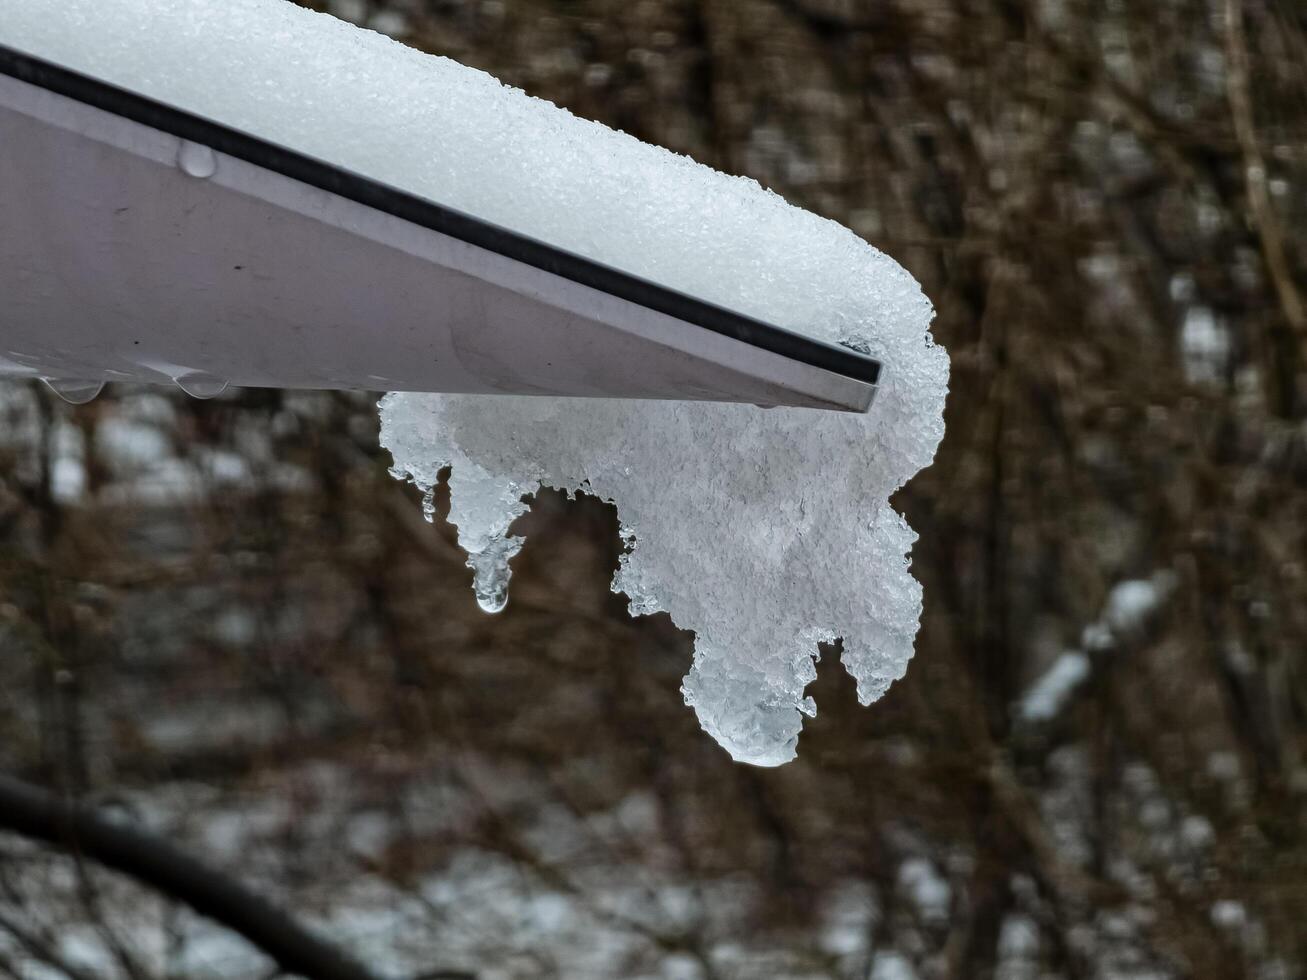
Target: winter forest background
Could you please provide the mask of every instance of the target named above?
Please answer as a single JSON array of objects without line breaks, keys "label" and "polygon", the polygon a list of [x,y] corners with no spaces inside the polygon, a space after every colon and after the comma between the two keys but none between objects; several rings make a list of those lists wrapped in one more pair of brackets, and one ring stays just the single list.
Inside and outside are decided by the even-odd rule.
[{"label": "winter forest background", "polygon": [[[271,898],[376,974],[416,977],[872,978],[1303,978],[1307,973],[1307,241],[1307,6],[1292,0],[333,0],[330,12],[479,68],[589,117],[768,185],[796,203],[843,222],[908,266],[939,308],[934,330],[954,361],[947,434],[936,463],[895,498],[922,537],[911,558],[927,602],[910,673],[867,710],[832,654],[822,660],[798,761],[774,771],[735,765],[699,728],[678,694],[691,644],[663,615],[635,620],[606,586],[620,547],[612,508],[544,493],[535,505],[505,614],[480,613],[450,526],[424,524],[416,493],[388,477],[372,396],[243,390],[203,403],[169,391],[112,386],[92,405],[69,407],[35,384],[0,388],[0,770],[90,800]],[[0,833],[0,975],[27,978],[267,978],[279,971],[256,947],[162,895],[78,857]]]}]

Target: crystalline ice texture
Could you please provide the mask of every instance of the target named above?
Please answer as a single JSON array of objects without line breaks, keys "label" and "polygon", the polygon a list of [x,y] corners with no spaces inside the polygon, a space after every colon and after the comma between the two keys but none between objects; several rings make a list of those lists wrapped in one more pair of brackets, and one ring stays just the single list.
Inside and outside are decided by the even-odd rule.
[{"label": "crystalline ice texture", "polygon": [[939,352],[918,337],[893,363],[900,364],[870,416],[709,404],[391,394],[382,402],[383,438],[399,469],[423,487],[431,487],[444,465],[451,467],[451,518],[469,551],[492,552],[524,505],[521,498],[542,485],[586,491],[615,502],[630,551],[623,558],[612,587],[630,596],[633,614],[667,610],[678,625],[696,632],[695,661],[682,689],[705,729],[739,761],[775,766],[793,758],[803,715],[814,710],[803,689],[814,677],[818,642],[843,637],[843,662],[856,679],[862,702],[874,701],[905,671],[918,623],[922,595],[904,559],[916,535],[887,504],[887,496],[926,459],[936,437],[929,422],[901,415],[926,385],[934,384],[934,423],[944,394]]},{"label": "crystalline ice texture", "polygon": [[773,766],[793,757],[819,640],[843,637],[843,659],[865,703],[879,697],[906,669],[919,619],[921,594],[905,558],[916,536],[886,500],[932,458],[942,434],[948,362],[927,332],[933,310],[916,283],[899,265],[835,223],[792,207],[751,180],[729,177],[536,100],[481,73],[278,0],[0,0],[0,41],[619,268],[789,329],[863,348],[887,366],[881,390],[868,416],[728,405],[392,395],[383,402],[383,438],[400,472],[429,488],[443,465],[451,465],[451,512],[487,605],[496,605],[514,543],[503,539],[536,487],[581,488],[615,502],[631,549],[614,582],[637,614],[662,609],[698,637],[684,692],[706,730],[739,760]]}]

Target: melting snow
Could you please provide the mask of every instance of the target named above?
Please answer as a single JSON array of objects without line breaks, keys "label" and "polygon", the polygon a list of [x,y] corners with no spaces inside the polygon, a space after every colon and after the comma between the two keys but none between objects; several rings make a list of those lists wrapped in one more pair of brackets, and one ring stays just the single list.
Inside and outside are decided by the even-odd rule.
[{"label": "melting snow", "polygon": [[918,975],[907,958],[897,952],[890,951],[877,954],[874,960],[871,975],[871,980],[917,980]]},{"label": "melting snow", "polygon": [[952,888],[940,874],[933,863],[925,858],[912,858],[903,862],[898,871],[898,887],[911,900],[926,921],[941,922],[947,920],[952,898]]},{"label": "melting snow", "polygon": [[1181,350],[1185,374],[1190,382],[1216,382],[1222,379],[1228,367],[1231,355],[1231,338],[1228,330],[1209,307],[1193,306],[1185,313],[1181,333]]},{"label": "melting snow", "polygon": [[1129,580],[1116,584],[1109,594],[1104,615],[1107,624],[1117,635],[1139,629],[1161,606],[1178,584],[1174,572],[1163,571],[1146,580]]},{"label": "melting snow", "polygon": [[1084,650],[1067,650],[1028,689],[1017,706],[1017,715],[1025,721],[1037,723],[1051,720],[1060,713],[1073,693],[1090,675],[1092,664],[1087,652],[1102,653],[1116,649],[1120,640],[1140,631],[1167,601],[1178,586],[1178,576],[1170,570],[1160,570],[1148,579],[1135,579],[1119,582],[1109,591],[1101,616],[1083,629],[1081,640]]},{"label": "melting snow", "polygon": [[23,0],[0,0],[5,41],[588,257],[789,329],[864,349],[887,366],[878,399],[867,416],[728,405],[394,395],[383,401],[383,440],[394,456],[395,472],[430,490],[443,467],[451,466],[452,519],[475,570],[478,600],[490,610],[505,602],[510,560],[521,544],[508,529],[540,485],[591,493],[616,504],[628,547],[612,587],[630,596],[633,615],[663,610],[696,635],[695,658],[682,690],[706,730],[738,760],[773,766],[793,757],[803,717],[816,709],[803,690],[813,678],[817,643],[843,637],[843,659],[865,704],[877,699],[906,670],[919,620],[922,593],[906,561],[916,534],[888,504],[888,497],[931,460],[942,434],[948,358],[928,337],[932,306],[903,268],[844,228],[789,205],[751,180],[729,177],[534,99],[481,72],[404,47],[377,33],[276,0]]},{"label": "melting snow", "polygon": [[1231,930],[1237,929],[1243,926],[1247,920],[1246,910],[1241,903],[1231,900],[1221,900],[1211,905],[1210,916],[1212,922],[1219,927]]},{"label": "melting snow", "polygon": [[1055,718],[1061,711],[1072,692],[1090,675],[1090,660],[1082,651],[1072,650],[1063,653],[1045,673],[1031,687],[1022,698],[1019,714],[1027,722],[1044,722]]}]

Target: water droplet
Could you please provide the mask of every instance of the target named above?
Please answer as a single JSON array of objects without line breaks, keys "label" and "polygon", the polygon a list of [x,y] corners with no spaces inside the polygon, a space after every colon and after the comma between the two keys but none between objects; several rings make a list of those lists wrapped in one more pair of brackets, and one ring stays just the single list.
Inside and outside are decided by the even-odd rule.
[{"label": "water droplet", "polygon": [[221,394],[228,386],[228,381],[203,372],[189,372],[174,378],[175,383],[187,394],[197,399],[211,399]]},{"label": "water droplet", "polygon": [[485,612],[494,614],[502,611],[507,606],[509,582],[511,578],[510,559],[517,554],[524,540],[518,537],[504,537],[493,540],[482,552],[468,554],[467,564],[474,572],[473,590],[479,607]]},{"label": "water droplet", "polygon": [[41,378],[47,387],[60,398],[69,404],[78,405],[89,403],[99,395],[104,387],[104,382],[99,380],[90,380],[55,378]]},{"label": "water droplet", "polygon": [[178,152],[177,164],[181,170],[190,176],[201,179],[213,176],[217,169],[218,162],[215,152],[208,146],[183,140]]}]

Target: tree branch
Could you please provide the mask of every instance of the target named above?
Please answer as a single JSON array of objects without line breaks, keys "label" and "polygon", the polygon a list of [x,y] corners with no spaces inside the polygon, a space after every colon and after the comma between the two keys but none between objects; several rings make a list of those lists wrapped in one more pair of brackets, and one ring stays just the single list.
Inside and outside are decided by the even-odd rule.
[{"label": "tree branch", "polygon": [[1299,366],[1299,346],[1307,335],[1307,304],[1298,290],[1284,235],[1269,193],[1266,165],[1260,149],[1254,114],[1249,55],[1241,0],[1225,0],[1226,85],[1228,100],[1243,158],[1244,181],[1253,226],[1258,238],[1266,267],[1275,290],[1288,331],[1279,330],[1275,345],[1264,350],[1268,380],[1280,376],[1276,410],[1284,417],[1292,417],[1299,408],[1296,374]]},{"label": "tree branch", "polygon": [[0,828],[86,857],[133,878],[239,934],[276,962],[283,971],[317,980],[378,980],[379,976],[309,930],[267,899],[165,840],[134,827],[106,819],[88,807],[0,773]]}]

